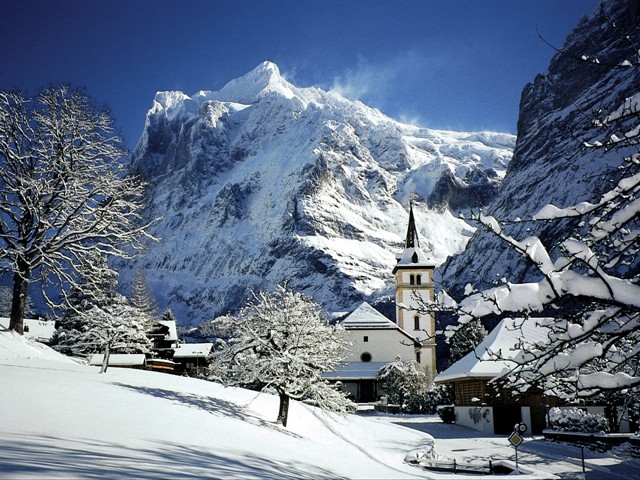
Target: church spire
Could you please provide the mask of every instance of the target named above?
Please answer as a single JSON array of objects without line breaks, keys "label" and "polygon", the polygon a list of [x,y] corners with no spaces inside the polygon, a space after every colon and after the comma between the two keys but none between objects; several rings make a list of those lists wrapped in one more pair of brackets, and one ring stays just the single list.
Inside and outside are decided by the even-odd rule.
[{"label": "church spire", "polygon": [[412,202],[410,202],[409,220],[406,239],[405,244],[405,248],[420,248],[417,229],[416,229],[414,217],[412,207]]}]

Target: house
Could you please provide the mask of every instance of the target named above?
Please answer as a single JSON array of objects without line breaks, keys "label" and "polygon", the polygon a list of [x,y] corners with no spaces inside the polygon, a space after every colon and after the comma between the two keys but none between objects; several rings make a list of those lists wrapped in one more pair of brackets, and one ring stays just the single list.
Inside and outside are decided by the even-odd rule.
[{"label": "house", "polygon": [[436,371],[435,321],[432,313],[426,311],[420,303],[434,299],[433,273],[435,265],[421,249],[411,204],[409,212],[409,222],[403,251],[396,256],[397,261],[392,272],[395,282],[396,322],[391,321],[365,302],[344,319],[341,323],[350,336],[353,346],[346,364],[324,375],[329,380],[342,383],[342,387],[357,402],[374,402],[384,393],[375,379],[381,367],[398,359],[415,361],[421,370],[432,379]]},{"label": "house", "polygon": [[333,382],[341,382],[343,391],[348,392],[350,397],[357,402],[371,402],[375,401],[384,394],[377,382],[377,374],[381,367],[394,361],[399,357],[405,360],[416,360],[416,351],[420,351],[421,346],[412,335],[404,331],[396,324],[377,311],[364,301],[359,307],[340,322],[347,332],[353,346],[346,359],[347,363],[324,375],[324,377]]},{"label": "house", "polygon": [[176,365],[176,373],[185,373],[191,376],[196,376],[204,372],[209,363],[208,358],[213,348],[213,343],[187,343],[177,345],[173,358]]},{"label": "house", "polygon": [[177,327],[175,321],[157,320],[146,333],[153,344],[152,351],[157,358],[171,360],[178,341]]},{"label": "house", "polygon": [[538,325],[535,318],[520,319],[503,319],[475,349],[442,372],[434,379],[434,383],[453,384],[455,389],[455,413],[456,423],[488,433],[510,434],[515,424],[521,422],[527,425],[528,431],[535,434],[541,433],[545,425],[546,405],[555,406],[557,401],[556,397],[548,397],[534,389],[515,399],[508,391],[498,391],[490,381],[515,368],[516,364],[513,360],[520,352],[518,346],[524,337],[529,342],[546,342],[548,338],[548,329]]}]

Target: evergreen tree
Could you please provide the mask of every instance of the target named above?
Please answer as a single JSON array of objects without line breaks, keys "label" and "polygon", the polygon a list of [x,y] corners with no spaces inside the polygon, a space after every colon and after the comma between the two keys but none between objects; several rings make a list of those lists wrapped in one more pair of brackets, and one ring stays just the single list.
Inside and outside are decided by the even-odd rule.
[{"label": "evergreen tree", "polygon": [[455,332],[450,339],[450,354],[451,364],[462,358],[472,351],[481,343],[488,333],[487,331],[479,319],[473,319],[465,324],[460,326]]},{"label": "evergreen tree", "polygon": [[151,296],[145,276],[142,270],[138,269],[135,275],[131,291],[130,301],[131,305],[144,314],[148,316],[148,323],[151,323],[156,316],[158,307],[156,303]]},{"label": "evergreen tree", "polygon": [[426,374],[418,369],[415,362],[402,360],[399,356],[395,361],[382,367],[379,372],[377,377],[388,396],[389,403],[399,404],[405,413],[421,413],[425,411],[426,407],[426,397],[428,389],[428,379]]}]

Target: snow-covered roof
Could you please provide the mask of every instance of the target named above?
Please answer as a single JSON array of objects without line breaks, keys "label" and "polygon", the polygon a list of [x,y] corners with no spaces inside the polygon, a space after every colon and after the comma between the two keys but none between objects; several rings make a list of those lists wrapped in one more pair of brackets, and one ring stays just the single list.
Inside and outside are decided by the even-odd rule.
[{"label": "snow-covered roof", "polygon": [[345,318],[340,324],[347,330],[354,329],[398,329],[399,327],[393,322],[380,313],[371,306],[367,302],[363,302],[360,306]]},{"label": "snow-covered roof", "polygon": [[434,261],[427,256],[419,247],[410,247],[405,249],[398,257],[398,261],[394,268],[394,273],[396,269],[404,267],[411,268],[431,268],[435,267]]},{"label": "snow-covered roof", "polygon": [[[28,319],[24,318],[24,325],[25,329],[24,334],[26,338],[45,342],[51,339],[55,331],[55,321],[48,321],[37,319]],[[0,328],[9,329],[10,319],[5,317],[0,317]]]},{"label": "snow-covered roof", "polygon": [[[110,354],[108,366],[143,366],[146,362],[146,358],[144,354]],[[102,365],[104,358],[104,354],[93,354],[90,359],[90,365]]]},{"label": "snow-covered roof", "polygon": [[188,343],[177,345],[175,352],[173,356],[174,359],[185,358],[203,358],[208,356],[211,351],[213,347],[213,343]]},{"label": "snow-covered roof", "polygon": [[[442,383],[475,378],[491,379],[511,369],[517,365],[511,360],[521,351],[515,348],[523,337],[528,342],[536,343],[548,341],[548,329],[538,325],[537,318],[521,319],[523,318],[512,319],[508,318],[501,321],[474,350],[442,372],[433,381],[437,383]],[[499,354],[501,360],[496,360],[495,354]]]},{"label": "snow-covered roof", "polygon": [[169,332],[165,338],[166,341],[177,341],[178,339],[177,329],[176,325],[176,321],[171,321],[159,320],[157,323],[161,325],[167,326],[169,328]]},{"label": "snow-covered roof", "polygon": [[322,377],[331,380],[360,380],[375,379],[380,369],[389,362],[354,362],[336,367],[335,371],[323,373]]}]

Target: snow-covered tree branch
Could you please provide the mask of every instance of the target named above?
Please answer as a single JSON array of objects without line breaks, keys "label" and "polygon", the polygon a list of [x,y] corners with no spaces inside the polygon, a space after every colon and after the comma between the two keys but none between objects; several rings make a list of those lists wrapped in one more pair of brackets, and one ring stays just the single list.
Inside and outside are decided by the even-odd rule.
[{"label": "snow-covered tree branch", "polygon": [[[618,158],[618,169],[601,172],[602,182],[611,186],[594,201],[585,201],[562,207],[547,205],[526,220],[502,221],[483,211],[473,213],[469,220],[489,232],[514,251],[533,269],[535,279],[529,282],[511,281],[505,276],[495,286],[479,291],[468,284],[463,299],[455,300],[443,290],[434,304],[422,304],[424,309],[455,312],[461,325],[489,315],[529,319],[548,332],[547,340],[538,344],[524,337],[518,348],[522,353],[515,359],[517,366],[503,381],[504,385],[524,391],[533,386],[542,387],[545,392],[567,398],[588,397],[608,392],[625,392],[640,385],[640,261],[638,257],[640,246],[640,154],[640,91],[627,89],[634,84],[629,82],[624,97],[616,103],[593,108],[594,100],[589,98],[590,108],[582,108],[582,113],[593,112],[587,123],[579,127],[574,135],[578,143],[571,155],[596,149]],[[522,238],[509,233],[508,225],[528,221],[534,233],[552,229],[562,235],[546,237],[539,233]],[[637,50],[631,50],[623,63],[616,62],[616,68],[640,69]],[[638,44],[640,33],[636,25],[634,32],[624,32],[626,43]],[[590,55],[573,53],[574,57],[591,63]]]},{"label": "snow-covered tree branch", "polygon": [[278,419],[286,428],[288,414],[289,399],[311,400],[321,408],[331,411],[344,411],[351,406],[346,397],[321,377],[322,373],[331,370],[341,362],[350,344],[341,326],[330,325],[320,307],[303,294],[292,291],[284,286],[278,286],[274,292],[260,292],[235,316],[221,317],[215,320],[223,331],[228,331],[231,335],[227,342],[219,344],[212,356],[209,379],[223,382],[228,385],[238,385],[264,391],[273,391],[281,397]]},{"label": "snow-covered tree branch", "polygon": [[44,89],[34,99],[16,91],[0,91],[0,268],[13,272],[13,295],[10,328],[22,334],[27,287],[37,271],[43,279],[55,278],[73,285],[75,270],[86,261],[90,252],[128,258],[148,235],[140,216],[144,186],[138,179],[126,175],[126,165],[121,161],[126,153],[113,131],[113,121],[108,111],[96,108],[84,92],[62,85]]}]

